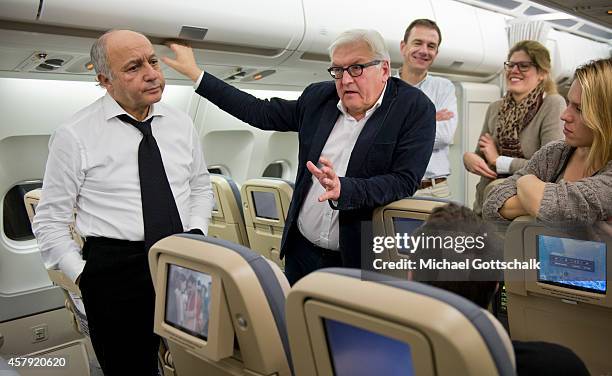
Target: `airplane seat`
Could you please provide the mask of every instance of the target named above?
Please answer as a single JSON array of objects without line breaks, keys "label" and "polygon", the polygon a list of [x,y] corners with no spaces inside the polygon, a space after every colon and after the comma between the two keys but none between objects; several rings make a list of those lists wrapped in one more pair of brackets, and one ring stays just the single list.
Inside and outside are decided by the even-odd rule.
[{"label": "airplane seat", "polygon": [[156,243],[149,252],[149,264],[156,292],[154,331],[166,340],[170,350],[172,366],[178,376],[189,375],[291,375],[289,346],[286,328],[284,305],[290,286],[283,273],[275,263],[240,245],[221,239],[188,234],[181,234],[165,238]]},{"label": "airplane seat", "polygon": [[[423,197],[412,197],[393,202],[381,207],[375,209],[373,213],[372,223],[374,236],[394,237],[397,234],[411,234],[427,219],[434,208],[446,205],[452,201],[446,199]],[[395,246],[391,248],[385,248],[377,257],[384,261],[396,262],[409,258],[409,253],[398,250]],[[399,278],[406,278],[405,271],[399,270],[387,270],[384,272]]]},{"label": "airplane seat", "polygon": [[[84,307],[82,303],[81,293],[79,287],[62,272],[59,270],[47,270],[50,280],[56,285],[61,287],[65,293],[66,299],[65,303],[66,307],[73,317],[76,329],[85,336],[89,338],[89,332],[87,320]],[[32,222],[36,211],[36,208],[40,200],[42,189],[35,189],[28,192],[24,195],[24,199],[26,210],[31,223]],[[76,231],[73,224],[70,228],[73,239],[82,247],[83,245],[83,239]]]},{"label": "airplane seat", "polygon": [[504,260],[509,261],[515,260],[540,264],[526,269],[504,270],[504,278],[506,287],[508,320],[511,337],[515,340],[526,341],[542,341],[558,344],[571,349],[582,359],[592,375],[608,374],[612,369],[612,360],[609,349],[609,341],[612,336],[612,294],[609,288],[609,274],[612,269],[612,239],[609,235],[595,231],[597,224],[581,228],[574,226],[552,226],[526,216],[515,219],[509,227],[504,244]]},{"label": "airplane seat", "polygon": [[425,376],[500,375],[515,375],[514,353],[508,336],[496,319],[485,310],[460,296],[422,283],[400,280],[379,274],[344,268],[328,268],[309,274],[294,285],[288,295],[286,305],[287,322],[295,375],[349,375],[396,374]]},{"label": "airplane seat", "polygon": [[[64,305],[72,317],[74,325],[76,331],[83,335],[82,344],[86,349],[85,353],[79,351],[78,355],[83,357],[83,359],[75,359],[75,364],[83,363],[90,368],[99,368],[96,356],[91,343],[87,318],[83,304],[80,290],[78,286],[60,270],[47,269],[49,278],[53,284],[60,287],[64,293],[65,297]],[[25,193],[24,198],[25,207],[31,224],[32,223],[41,195],[42,189],[38,188]],[[70,230],[72,237],[82,249],[83,244],[83,240],[72,223]],[[86,372],[89,373],[89,368]]]},{"label": "airplane seat", "polygon": [[223,239],[249,247],[249,243],[245,223],[244,214],[242,208],[242,203],[239,189],[235,182],[230,177],[217,174],[209,174],[215,197],[215,204],[212,213],[212,217],[209,224],[208,235],[217,238]]},{"label": "airplane seat", "polygon": [[284,268],[284,261],[280,259],[280,248],[283,231],[293,191],[293,183],[282,179],[274,178],[261,178],[246,180],[241,187],[242,204],[244,209],[245,221],[251,250],[252,249],[278,264],[282,268]]}]

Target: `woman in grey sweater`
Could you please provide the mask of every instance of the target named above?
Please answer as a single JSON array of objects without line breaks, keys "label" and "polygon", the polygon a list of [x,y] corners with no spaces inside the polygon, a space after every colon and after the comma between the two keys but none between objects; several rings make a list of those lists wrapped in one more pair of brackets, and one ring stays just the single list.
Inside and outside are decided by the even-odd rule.
[{"label": "woman in grey sweater", "polygon": [[531,215],[547,222],[563,222],[587,224],[612,219],[612,59],[608,58],[595,61],[578,68],[568,94],[569,105],[560,118],[564,121],[565,141],[552,142],[535,153],[524,168],[492,189],[483,205],[483,218],[488,219],[502,219],[511,220],[522,215]]}]

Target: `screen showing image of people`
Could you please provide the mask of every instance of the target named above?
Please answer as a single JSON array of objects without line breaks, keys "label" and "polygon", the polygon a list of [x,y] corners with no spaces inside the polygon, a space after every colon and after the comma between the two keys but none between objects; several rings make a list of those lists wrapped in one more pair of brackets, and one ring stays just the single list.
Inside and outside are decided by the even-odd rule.
[{"label": "screen showing image of people", "polygon": [[272,192],[252,191],[252,196],[255,208],[255,215],[260,218],[263,218],[277,220],[279,219],[278,214],[276,203],[275,194]]},{"label": "screen showing image of people", "polygon": [[212,280],[211,276],[205,273],[186,268],[169,263],[166,294],[165,321],[166,323],[189,334],[197,337],[206,340],[208,336],[208,329],[210,302],[211,284]]},{"label": "screen showing image of people", "polygon": [[540,269],[538,273],[538,281],[589,292],[606,293],[606,243],[594,241],[581,240],[544,235],[537,235],[537,243],[538,261],[540,261]]},{"label": "screen showing image of people", "polygon": [[335,376],[367,376],[371,375],[400,376],[414,376],[414,371],[410,344],[351,325],[330,319],[324,319],[327,342]]}]

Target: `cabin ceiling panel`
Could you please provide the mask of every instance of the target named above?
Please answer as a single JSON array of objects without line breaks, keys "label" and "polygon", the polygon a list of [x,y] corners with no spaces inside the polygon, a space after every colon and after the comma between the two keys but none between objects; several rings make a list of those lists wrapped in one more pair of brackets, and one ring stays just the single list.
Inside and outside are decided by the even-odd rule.
[{"label": "cabin ceiling panel", "polygon": [[16,20],[21,20],[34,21],[37,15],[40,1],[38,0],[2,0],[0,3],[0,18],[6,18]]},{"label": "cabin ceiling panel", "polygon": [[100,31],[117,28],[128,28],[152,36],[164,38],[179,38],[183,26],[206,29],[204,41],[244,46],[267,47],[277,49],[294,49],[302,39],[304,19],[300,0],[266,1],[234,0],[229,3],[194,0],[169,1],[165,0],[134,1],[114,0],[98,1],[94,0],[45,0],[40,17],[41,23],[91,29]]},{"label": "cabin ceiling panel", "polygon": [[538,3],[572,14],[603,26],[609,29],[612,29],[612,16],[607,13],[608,10],[612,10],[612,3],[608,0],[532,0],[533,2]]}]

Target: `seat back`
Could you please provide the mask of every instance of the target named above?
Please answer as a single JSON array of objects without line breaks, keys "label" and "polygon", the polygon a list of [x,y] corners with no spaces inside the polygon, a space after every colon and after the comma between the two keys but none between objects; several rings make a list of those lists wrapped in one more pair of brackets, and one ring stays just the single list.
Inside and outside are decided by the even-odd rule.
[{"label": "seat back", "polygon": [[[81,294],[79,287],[69,278],[65,274],[59,270],[47,270],[50,280],[56,285],[62,288],[66,296],[65,306],[71,312],[74,318],[77,330],[85,336],[89,337],[89,332],[86,314],[82,301]],[[35,214],[37,206],[40,200],[42,189],[35,189],[24,194],[24,201],[30,222],[32,222]],[[70,227],[70,229],[73,238],[82,248],[83,244],[83,239],[76,231],[73,223]]]},{"label": "seat back", "polygon": [[250,248],[276,263],[283,268],[285,263],[280,259],[280,248],[283,231],[293,191],[293,184],[285,180],[268,178],[246,180],[241,188],[241,194],[247,232],[250,244]]},{"label": "seat back", "polygon": [[540,264],[526,269],[506,270],[504,276],[507,294],[507,306],[510,332],[513,339],[525,341],[542,341],[556,343],[572,349],[583,361],[592,374],[605,374],[612,369],[612,360],[609,349],[609,340],[612,336],[612,294],[609,288],[609,276],[612,269],[612,239],[606,233],[593,231],[598,225],[591,225],[581,229],[570,226],[549,226],[530,217],[519,217],[509,226],[504,245],[504,257],[506,261],[516,260]]},{"label": "seat back", "polygon": [[246,248],[224,240],[196,235],[183,234],[165,238],[156,243],[149,252],[149,263],[156,293],[154,330],[169,344],[173,367],[178,375],[290,375],[290,357],[284,310],[285,297],[290,287],[280,268],[275,264]]},{"label": "seat back", "polygon": [[311,273],[296,283],[290,291],[286,305],[288,331],[296,376],[309,375],[349,375],[396,374],[425,376],[434,375],[515,375],[513,350],[509,338],[499,323],[486,311],[460,296],[418,282],[402,281],[377,274],[352,269],[332,268]]},{"label": "seat back", "polygon": [[[74,348],[84,347],[86,351],[77,351],[75,355],[75,364],[83,364],[88,373],[90,364],[97,364],[97,359],[91,343],[87,318],[82,300],[81,292],[78,286],[60,270],[47,269],[49,278],[53,284],[62,288],[66,299],[64,303],[66,308],[73,318],[75,329],[84,336],[82,340],[76,341],[77,346]],[[27,213],[31,223],[35,217],[37,207],[41,197],[42,189],[38,188],[25,193],[24,197],[24,201]],[[69,226],[72,237],[78,245],[82,248],[83,244],[83,239],[75,229],[74,222]]]},{"label": "seat back", "polygon": [[[434,208],[448,204],[450,201],[442,199],[419,197],[414,197],[396,201],[376,209],[373,214],[373,233],[375,237],[394,237],[398,234],[402,235],[406,234],[410,235],[427,219]],[[376,256],[383,261],[397,262],[409,258],[409,250],[405,249],[399,249],[394,245],[392,248],[386,247]],[[399,269],[395,270],[388,269],[384,273],[400,278],[406,278],[405,271]]]},{"label": "seat back", "polygon": [[215,197],[215,205],[212,212],[212,217],[209,224],[208,233],[209,236],[226,240],[249,247],[248,239],[245,225],[240,192],[235,182],[227,176],[215,174],[210,174],[211,182]]}]

